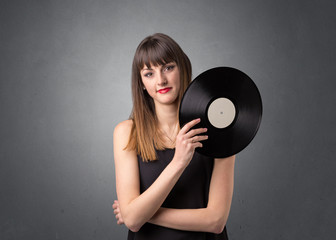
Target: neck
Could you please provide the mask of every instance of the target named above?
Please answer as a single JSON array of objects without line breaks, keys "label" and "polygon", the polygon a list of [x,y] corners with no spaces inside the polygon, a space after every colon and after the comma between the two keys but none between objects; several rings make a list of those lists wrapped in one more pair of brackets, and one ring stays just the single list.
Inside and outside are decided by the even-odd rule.
[{"label": "neck", "polygon": [[169,130],[175,128],[178,121],[177,114],[178,105],[176,104],[171,104],[169,105],[162,105],[156,106],[156,113],[158,121],[159,126],[164,129]]}]

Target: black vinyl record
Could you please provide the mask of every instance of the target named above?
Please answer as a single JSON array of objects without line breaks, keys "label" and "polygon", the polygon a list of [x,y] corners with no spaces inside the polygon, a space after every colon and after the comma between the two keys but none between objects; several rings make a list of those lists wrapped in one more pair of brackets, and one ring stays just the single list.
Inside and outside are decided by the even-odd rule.
[{"label": "black vinyl record", "polygon": [[193,119],[200,118],[202,121],[193,128],[201,128],[206,127],[208,130],[206,134],[210,137],[202,142],[203,148],[196,148],[196,151],[204,155],[216,158],[222,158],[231,156],[241,151],[252,141],[258,130],[260,125],[262,114],[262,100],[258,88],[249,76],[237,69],[228,67],[218,67],[206,71],[197,76],[191,83],[184,94],[180,104],[179,115],[179,121],[181,128],[187,123]]}]

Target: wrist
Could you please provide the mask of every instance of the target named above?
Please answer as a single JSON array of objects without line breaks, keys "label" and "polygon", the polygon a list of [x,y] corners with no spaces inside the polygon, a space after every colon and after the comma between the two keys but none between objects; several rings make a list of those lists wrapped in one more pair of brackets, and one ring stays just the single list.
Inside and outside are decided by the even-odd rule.
[{"label": "wrist", "polygon": [[185,160],[184,162],[183,160],[176,156],[174,156],[171,162],[172,166],[178,170],[183,171],[184,171],[185,167],[186,168],[188,164]]}]

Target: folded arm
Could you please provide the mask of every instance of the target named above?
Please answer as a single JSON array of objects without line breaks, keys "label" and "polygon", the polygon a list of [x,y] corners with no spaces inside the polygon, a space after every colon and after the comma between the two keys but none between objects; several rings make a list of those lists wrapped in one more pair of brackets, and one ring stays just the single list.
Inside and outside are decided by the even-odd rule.
[{"label": "folded arm", "polygon": [[149,221],[158,210],[181,175],[191,160],[195,148],[201,146],[200,140],[204,140],[206,137],[194,136],[205,131],[201,129],[189,131],[191,127],[197,124],[199,120],[192,121],[184,126],[179,133],[176,142],[176,149],[174,157],[160,175],[147,190],[140,194],[139,171],[137,156],[134,150],[124,150],[128,142],[132,126],[132,120],[121,122],[115,129],[114,134],[114,154],[116,178],[116,187],[118,198],[118,206],[120,210],[119,214],[121,215],[124,223],[131,231],[135,232],[139,230],[143,224]]},{"label": "folded arm", "polygon": [[217,233],[221,233],[226,225],[227,218],[228,218],[232,200],[234,180],[234,168],[235,156],[223,159],[215,159],[213,171],[210,185],[208,206],[206,208],[194,209],[178,209],[160,208],[156,213],[149,221],[151,223],[162,226],[181,230],[210,232]]},{"label": "folded arm", "polygon": [[147,189],[144,193],[140,194],[139,176],[139,172],[136,152],[123,149],[126,147],[132,124],[129,120],[120,124],[115,128],[114,135],[114,147],[116,179],[116,187],[121,215],[125,224],[131,231],[135,232],[139,230],[143,224],[147,222],[155,213],[159,208],[176,182],[183,171],[183,167],[172,163],[165,169],[149,189]]}]

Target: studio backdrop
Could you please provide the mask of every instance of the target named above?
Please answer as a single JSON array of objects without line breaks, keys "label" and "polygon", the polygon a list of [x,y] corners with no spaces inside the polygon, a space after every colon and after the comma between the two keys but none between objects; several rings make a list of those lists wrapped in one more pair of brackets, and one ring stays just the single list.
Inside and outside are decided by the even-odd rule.
[{"label": "studio backdrop", "polygon": [[237,155],[235,171],[235,187],[231,210],[227,225],[229,238],[233,240],[287,239],[328,240],[335,238],[336,213],[335,149],[336,53],[336,2],[331,0],[284,1],[250,0],[209,0],[136,1],[124,0],[111,1],[1,0],[0,6],[0,240],[43,240],[50,239],[73,240],[95,240],[126,239],[127,227],[117,225],[111,208],[116,197],[113,152],[113,130],[117,123],[128,118],[131,111],[131,64],[136,47],[143,38],[159,31],[174,38],[190,58],[193,68],[193,78],[208,69],[220,66],[234,67],[248,74],[258,87],[263,101],[263,116],[259,131],[249,146]]}]

